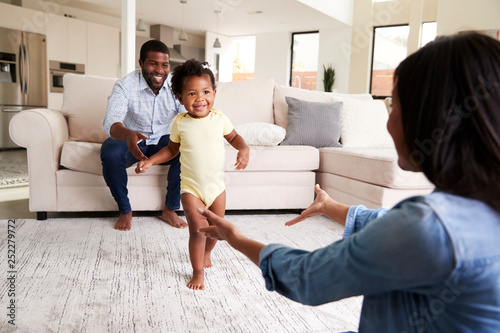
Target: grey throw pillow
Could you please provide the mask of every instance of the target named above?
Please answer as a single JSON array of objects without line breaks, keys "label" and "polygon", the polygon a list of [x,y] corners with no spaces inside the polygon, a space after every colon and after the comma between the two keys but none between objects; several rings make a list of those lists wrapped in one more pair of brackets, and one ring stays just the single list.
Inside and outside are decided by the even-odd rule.
[{"label": "grey throw pillow", "polygon": [[288,107],[288,123],[286,135],[281,145],[309,145],[317,148],[324,147],[339,147],[343,146],[339,143],[340,135],[340,113],[344,102],[337,101],[329,103],[315,102],[310,102],[290,97],[285,97]]}]

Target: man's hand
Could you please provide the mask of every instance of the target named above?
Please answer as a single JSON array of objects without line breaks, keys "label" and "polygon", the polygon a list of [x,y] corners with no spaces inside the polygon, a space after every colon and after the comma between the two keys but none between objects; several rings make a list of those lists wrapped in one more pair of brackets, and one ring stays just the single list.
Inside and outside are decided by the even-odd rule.
[{"label": "man's hand", "polygon": [[146,160],[147,158],[138,147],[138,142],[142,140],[146,140],[147,137],[138,132],[128,129],[120,122],[116,122],[111,126],[110,130],[110,134],[112,138],[123,141],[127,142],[128,149],[136,159],[140,161],[142,160]]},{"label": "man's hand", "polygon": [[131,152],[134,157],[140,161],[146,160],[147,158],[138,147],[138,142],[142,140],[146,140],[148,138],[140,133],[141,132],[130,131],[128,135],[127,136],[127,140],[126,140],[129,151]]}]

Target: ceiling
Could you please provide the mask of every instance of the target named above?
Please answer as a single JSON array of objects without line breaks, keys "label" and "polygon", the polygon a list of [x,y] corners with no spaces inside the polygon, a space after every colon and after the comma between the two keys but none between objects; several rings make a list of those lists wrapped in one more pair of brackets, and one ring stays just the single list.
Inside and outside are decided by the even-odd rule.
[{"label": "ceiling", "polygon": [[[324,28],[333,28],[346,26],[345,24],[300,2],[296,0],[188,0],[184,5],[178,0],[136,0],[137,18],[142,17],[147,25],[160,24],[177,28],[184,28],[187,33],[204,35],[206,31],[217,32],[217,16],[216,11],[220,9],[218,28],[219,33],[228,36],[240,36],[285,31],[291,31],[295,32],[316,30]],[[75,0],[67,2],[66,6],[77,8],[116,17],[121,17],[121,4],[123,0]]]}]

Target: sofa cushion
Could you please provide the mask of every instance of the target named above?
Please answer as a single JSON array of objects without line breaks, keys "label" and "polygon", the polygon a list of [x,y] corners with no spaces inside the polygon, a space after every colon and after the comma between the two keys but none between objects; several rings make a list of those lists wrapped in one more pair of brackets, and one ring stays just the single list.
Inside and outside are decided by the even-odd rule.
[{"label": "sofa cushion", "polygon": [[[319,165],[319,150],[310,146],[252,146],[250,149],[250,156],[248,166],[243,172],[264,171],[308,171],[318,169]],[[230,146],[226,146],[226,150],[225,171],[235,171],[235,166],[237,150]]]},{"label": "sofa cushion", "polygon": [[346,99],[373,100],[370,94],[354,94],[332,93],[313,91],[280,85],[276,84],[274,88],[274,114],[275,124],[287,129],[287,120],[288,106],[285,97],[291,97],[312,102],[321,102],[326,103],[336,101],[342,101]]},{"label": "sofa cushion", "polygon": [[320,103],[322,102],[310,102],[286,96],[286,101],[288,105],[288,121],[285,140],[280,145],[310,145],[317,148],[322,147],[337,147],[341,146],[339,142],[340,134],[340,114],[342,107],[342,102]]},{"label": "sofa cushion", "polygon": [[405,171],[400,168],[397,163],[398,157],[395,148],[345,148],[320,148],[320,164],[319,171],[334,174],[356,180],[386,187],[402,189],[409,188],[430,188],[435,187],[427,179],[423,173]]},{"label": "sofa cushion", "polygon": [[[70,170],[93,174],[102,175],[102,167],[100,157],[101,143],[82,142],[70,141],[63,144],[60,165]],[[158,166],[154,166],[147,172],[153,174],[166,174],[169,167],[168,165],[160,165]],[[127,175],[135,175],[135,166],[132,166],[127,169]]]},{"label": "sofa cushion", "polygon": [[107,104],[108,98],[117,79],[85,75],[78,75],[69,73],[64,75],[63,80],[64,90],[62,110],[61,111],[68,119],[69,132],[70,140],[101,143],[108,137],[102,128],[102,124]]},{"label": "sofa cushion", "polygon": [[366,148],[390,148],[394,147],[393,141],[388,131],[386,126],[388,118],[388,114],[387,109],[383,101],[376,100],[368,101],[364,101],[352,99],[345,99],[340,118],[341,136],[342,145],[347,148],[353,147]]},{"label": "sofa cushion", "polygon": [[265,79],[263,80],[258,80],[231,82],[217,82],[216,87],[216,95],[214,103],[214,108],[221,110],[224,114],[228,116],[231,121],[234,125],[253,122],[264,122],[274,124],[273,107],[273,101],[274,79]]},{"label": "sofa cushion", "polygon": [[[249,166],[242,172],[251,171],[293,171],[316,170],[319,166],[319,152],[316,148],[309,146],[251,146],[250,153]],[[102,168],[100,158],[100,150],[101,144],[86,142],[66,142],[63,147],[61,155],[61,166],[71,170],[100,175],[102,175]],[[228,145],[226,149],[225,171],[235,171],[235,166],[237,150]],[[168,165],[153,166],[148,172],[154,174],[167,173],[168,169]],[[127,170],[128,175],[135,175],[135,166],[131,166]]]}]

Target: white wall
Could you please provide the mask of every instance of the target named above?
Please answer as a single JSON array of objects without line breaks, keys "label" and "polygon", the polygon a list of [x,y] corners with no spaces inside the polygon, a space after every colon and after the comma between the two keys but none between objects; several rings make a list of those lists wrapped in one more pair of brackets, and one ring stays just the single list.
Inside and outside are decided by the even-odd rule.
[{"label": "white wall", "polygon": [[320,1],[316,0],[296,0],[315,9],[324,13],[329,16],[349,25],[353,24],[352,23],[353,15],[353,1],[351,0]]},{"label": "white wall", "polygon": [[420,0],[416,1],[410,0],[398,0],[373,4],[373,11],[371,15],[372,0],[355,0],[355,5],[353,21],[352,51],[351,56],[350,70],[349,93],[359,93],[368,92],[370,72],[372,31],[374,26],[404,24],[410,24],[410,35],[408,52],[411,53],[418,49],[418,44],[420,40],[420,27],[422,22],[437,21],[437,35],[449,35],[465,30],[479,30],[500,29],[500,0]]},{"label": "white wall", "polygon": [[324,29],[320,30],[318,66],[317,86],[317,90],[322,91],[324,90],[323,79],[323,64],[326,68],[331,63],[335,71],[335,80],[333,88],[340,92],[347,93],[349,88],[350,62],[350,42],[352,38],[352,30],[349,26],[342,29]]},{"label": "white wall", "polygon": [[444,35],[453,34],[459,31],[468,30],[477,30],[500,29],[500,1],[496,0],[438,0],[437,11],[437,31],[438,35]]},{"label": "white wall", "polygon": [[275,82],[281,85],[289,86],[289,81],[291,38],[291,32],[279,32],[277,33],[260,34],[256,36],[255,74],[255,79],[274,78]]}]

